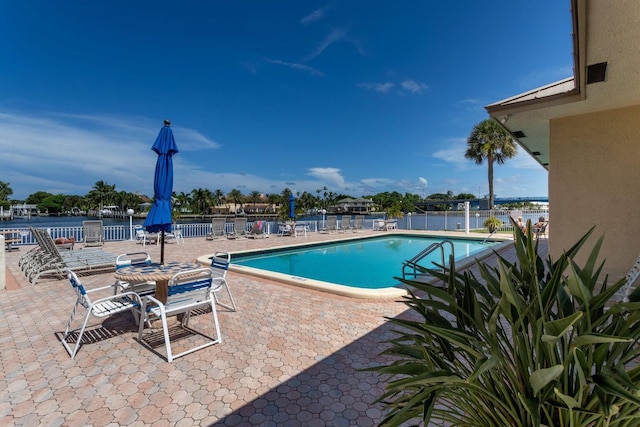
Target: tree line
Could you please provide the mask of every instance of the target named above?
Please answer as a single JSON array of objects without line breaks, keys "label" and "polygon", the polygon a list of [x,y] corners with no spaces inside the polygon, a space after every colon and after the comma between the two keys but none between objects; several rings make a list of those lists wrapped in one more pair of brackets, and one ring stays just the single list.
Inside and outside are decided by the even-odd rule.
[{"label": "tree line", "polygon": [[[296,197],[296,210],[301,213],[314,209],[330,211],[339,200],[353,196],[331,192],[326,186],[316,190],[314,194],[306,191],[294,194],[288,187],[280,193],[263,194],[257,190],[244,195],[238,188],[225,193],[220,189],[213,190],[201,188],[194,189],[190,192],[173,193],[174,211],[195,214],[209,214],[212,208],[225,205],[230,208],[231,204],[243,210],[247,207],[249,211],[256,211],[257,204],[267,204],[266,211],[283,215],[288,212],[290,194]],[[83,211],[96,210],[106,206],[117,206],[122,210],[132,209],[139,211],[140,205],[149,199],[139,194],[116,190],[116,186],[101,180],[96,182],[90,191],[84,196],[56,194],[40,191],[31,194],[24,200],[9,200],[13,192],[8,182],[0,181],[0,206],[7,208],[12,204],[36,204],[39,210],[55,214],[69,212],[74,206]],[[486,161],[488,168],[489,206],[494,206],[493,175],[494,163],[502,164],[517,154],[517,148],[510,134],[495,121],[488,118],[474,126],[467,140],[467,148],[465,158],[472,160],[479,165]],[[445,193],[435,193],[423,198],[416,194],[393,191],[361,196],[372,200],[376,210],[397,214],[404,212],[414,212],[416,203],[423,201],[445,200],[463,200],[476,199],[475,195],[468,193],[454,195],[452,191]],[[436,210],[450,209],[448,204],[435,205]]]}]

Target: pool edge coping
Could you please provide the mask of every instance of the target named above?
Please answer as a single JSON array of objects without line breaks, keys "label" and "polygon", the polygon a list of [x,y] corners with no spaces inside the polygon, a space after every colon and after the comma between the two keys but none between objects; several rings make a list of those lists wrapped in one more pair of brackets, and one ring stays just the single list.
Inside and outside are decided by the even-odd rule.
[{"label": "pool edge coping", "polygon": [[[349,287],[349,286],[281,273],[234,264],[232,262],[229,267],[230,271],[275,281],[289,285],[357,299],[390,299],[403,297],[408,295],[408,289],[399,286],[373,289]],[[444,234],[434,233],[417,233],[410,230],[400,230],[393,232],[387,232],[379,234],[358,236],[352,235],[325,242],[327,244],[358,240],[362,240],[393,235],[418,235],[423,237],[454,238],[459,239],[478,240],[484,237],[488,241],[501,243],[479,252],[474,256],[470,256],[460,263],[456,263],[456,270],[466,269],[477,262],[503,250],[509,244],[513,244],[513,239],[506,236],[499,236],[491,237],[475,235],[462,235],[451,233]],[[257,254],[277,250],[286,250],[311,246],[323,246],[317,242],[300,242],[266,249],[234,251],[229,251],[233,261],[233,255]],[[196,261],[203,265],[208,265],[215,253],[210,253],[198,257]],[[432,280],[426,280],[426,283],[435,282],[439,279],[432,278]]]}]

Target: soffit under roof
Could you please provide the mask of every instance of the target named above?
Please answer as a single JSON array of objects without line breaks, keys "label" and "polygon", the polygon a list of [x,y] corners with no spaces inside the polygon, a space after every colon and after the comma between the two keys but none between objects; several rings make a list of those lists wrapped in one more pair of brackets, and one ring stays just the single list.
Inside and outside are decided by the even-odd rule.
[{"label": "soffit under roof", "polygon": [[[549,160],[549,123],[551,119],[606,110],[640,104],[640,49],[638,45],[640,38],[640,1],[632,0],[571,0],[573,27],[574,65],[574,76],[528,92],[508,98],[485,107],[491,117],[495,119],[512,134],[521,146],[530,153],[541,153],[532,156],[548,170]],[[607,62],[605,81],[586,84],[587,66]],[[520,131],[525,137],[517,137]]]}]

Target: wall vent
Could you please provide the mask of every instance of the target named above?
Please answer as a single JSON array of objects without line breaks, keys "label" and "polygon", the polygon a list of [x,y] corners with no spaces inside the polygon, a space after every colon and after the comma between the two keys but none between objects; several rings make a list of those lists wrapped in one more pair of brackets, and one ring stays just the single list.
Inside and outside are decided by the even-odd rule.
[{"label": "wall vent", "polygon": [[523,131],[517,130],[519,131],[514,131],[512,132],[513,136],[519,139],[522,138],[526,137],[526,136]]},{"label": "wall vent", "polygon": [[606,76],[607,62],[600,63],[594,64],[587,66],[587,84],[605,81]]}]

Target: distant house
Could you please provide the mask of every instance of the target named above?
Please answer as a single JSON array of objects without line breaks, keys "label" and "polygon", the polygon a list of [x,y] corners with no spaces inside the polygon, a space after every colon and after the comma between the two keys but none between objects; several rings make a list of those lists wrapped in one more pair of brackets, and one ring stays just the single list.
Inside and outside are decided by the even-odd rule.
[{"label": "distant house", "polygon": [[[489,115],[509,131],[521,146],[548,171],[549,201],[549,253],[556,259],[592,227],[596,226],[594,235],[586,245],[590,250],[596,238],[605,235],[599,261],[606,260],[603,273],[609,274],[611,279],[624,277],[640,254],[640,198],[637,193],[640,158],[640,42],[640,1],[612,0],[570,0],[573,29],[574,76],[486,106]],[[587,255],[586,250],[577,262],[583,262]]]},{"label": "distant house", "polygon": [[336,202],[336,212],[346,212],[362,214],[367,214],[371,212],[371,209],[374,204],[373,200],[364,198],[345,198]]}]

